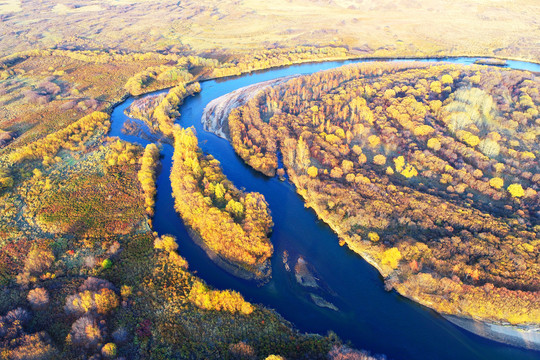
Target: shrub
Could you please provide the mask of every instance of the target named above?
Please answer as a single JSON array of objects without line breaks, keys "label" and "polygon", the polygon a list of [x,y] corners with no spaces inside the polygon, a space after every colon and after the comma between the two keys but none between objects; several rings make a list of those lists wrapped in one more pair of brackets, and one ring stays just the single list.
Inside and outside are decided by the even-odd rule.
[{"label": "shrub", "polygon": [[113,290],[115,289],[114,285],[110,282],[106,280],[97,278],[95,277],[88,277],[79,288],[79,291],[82,292],[87,290],[96,292],[104,288],[110,289]]},{"label": "shrub", "polygon": [[154,246],[156,249],[160,249],[164,250],[168,252],[174,251],[178,249],[178,244],[176,243],[176,239],[174,236],[170,235],[164,235],[160,238],[156,238],[154,242]]},{"label": "shrub", "polygon": [[25,272],[39,274],[43,272],[48,269],[52,264],[54,260],[54,255],[50,249],[42,249],[34,248],[29,252],[27,257],[25,261],[25,267],[24,265]]},{"label": "shrub", "polygon": [[524,189],[522,188],[521,184],[517,184],[515,183],[510,185],[509,185],[507,189],[511,196],[516,198],[523,197],[525,193]]},{"label": "shrub", "polygon": [[348,160],[343,160],[342,163],[342,169],[344,173],[349,173],[353,170],[354,166],[354,164],[352,161]]},{"label": "shrub", "polygon": [[379,235],[375,232],[369,232],[368,235],[369,240],[373,242],[376,242],[380,240],[380,239]]},{"label": "shrub", "polygon": [[380,138],[376,135],[372,135],[368,137],[368,141],[371,147],[375,147],[380,144]]},{"label": "shrub", "polygon": [[444,74],[441,78],[441,83],[446,85],[453,84],[453,80],[452,76],[448,74]]},{"label": "shrub", "polygon": [[383,155],[379,154],[374,157],[373,162],[377,165],[381,165],[381,166],[386,164],[386,157]]},{"label": "shrub", "polygon": [[480,141],[479,137],[467,131],[463,130],[460,130],[456,132],[456,134],[457,138],[472,147],[478,146],[477,145],[481,142]]},{"label": "shrub", "polygon": [[414,132],[413,130],[415,136],[427,136],[431,135],[435,131],[433,127],[424,124],[414,128]]},{"label": "shrub", "polygon": [[196,281],[190,290],[189,299],[192,303],[201,308],[207,310],[227,311],[233,313],[239,312],[245,315],[248,315],[253,312],[253,308],[251,304],[245,301],[241,294],[235,291],[227,290],[220,291],[218,290],[210,290],[206,285],[199,281]]},{"label": "shrub", "polygon": [[102,264],[102,268],[104,269],[108,269],[112,267],[112,261],[110,259],[106,259],[104,260],[103,260]]},{"label": "shrub", "polygon": [[383,265],[387,265],[391,267],[392,269],[396,269],[402,257],[401,252],[395,247],[393,247],[383,252],[381,258],[381,262]]},{"label": "shrub", "polygon": [[108,343],[104,345],[101,351],[102,355],[107,358],[112,358],[116,356],[117,352],[117,348],[116,344],[112,343]]},{"label": "shrub", "polygon": [[402,172],[401,170],[401,173],[404,177],[409,178],[414,177],[418,175],[418,172],[415,167],[410,164],[408,164]]},{"label": "shrub", "polygon": [[99,327],[95,318],[89,315],[87,315],[80,318],[73,323],[70,333],[72,343],[77,346],[80,346],[88,349],[95,348],[102,339],[102,333]]},{"label": "shrub", "polygon": [[12,341],[12,346],[15,346],[10,353],[9,359],[16,360],[39,360],[58,359],[58,354],[51,344],[49,337],[44,331],[39,333],[31,334],[25,334]]},{"label": "shrub", "polygon": [[16,321],[18,321],[22,324],[23,324],[27,322],[31,319],[30,313],[26,310],[20,307],[17,308],[8,312],[5,317],[5,320],[12,323]]},{"label": "shrub", "polygon": [[441,144],[439,140],[436,138],[430,138],[427,143],[427,146],[432,149],[436,151],[437,151],[441,148]]},{"label": "shrub", "polygon": [[535,157],[534,153],[527,151],[521,153],[521,159],[526,161],[530,160],[534,160],[536,159],[536,155]]},{"label": "shrub", "polygon": [[229,349],[234,359],[255,359],[256,357],[255,351],[253,347],[245,342],[242,341],[235,344],[230,344]]},{"label": "shrub", "polygon": [[115,330],[112,334],[112,337],[116,343],[122,344],[128,340],[129,334],[127,330],[123,327],[119,327],[119,328]]},{"label": "shrub", "polygon": [[502,178],[498,177],[495,177],[491,179],[490,178],[489,185],[492,187],[496,189],[500,189],[504,185],[504,181]]},{"label": "shrub", "polygon": [[106,314],[117,307],[119,304],[119,300],[117,295],[112,290],[108,289],[102,289],[94,296],[97,312],[101,314]]},{"label": "shrub", "polygon": [[485,155],[489,157],[495,157],[499,155],[500,150],[500,146],[496,141],[489,139],[485,139],[480,142],[479,146],[479,150]]},{"label": "shrub", "polygon": [[132,287],[127,285],[122,285],[121,288],[120,293],[121,291],[121,296],[124,298],[129,298],[132,294]]},{"label": "shrub", "polygon": [[46,308],[49,302],[49,298],[47,290],[43,288],[35,288],[37,289],[30,290],[28,294],[27,299],[30,303],[33,309],[36,310],[40,310]]},{"label": "shrub", "polygon": [[342,177],[343,176],[343,172],[341,168],[337,167],[334,167],[331,171],[331,172],[330,176],[337,179]]},{"label": "shrub", "polygon": [[75,314],[80,315],[91,312],[96,311],[101,314],[106,314],[119,305],[119,301],[118,297],[114,291],[107,288],[103,288],[96,292],[86,290],[77,294],[68,296],[66,299],[65,311],[69,314]]}]

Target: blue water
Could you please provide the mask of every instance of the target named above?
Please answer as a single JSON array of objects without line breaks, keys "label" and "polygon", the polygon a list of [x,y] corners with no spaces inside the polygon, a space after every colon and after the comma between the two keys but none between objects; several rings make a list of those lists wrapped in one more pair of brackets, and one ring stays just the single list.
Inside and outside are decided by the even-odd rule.
[{"label": "blue water", "polygon": [[[331,329],[355,347],[387,355],[390,359],[431,360],[477,359],[539,360],[540,353],[516,348],[482,338],[455,326],[433,311],[400,296],[395,292],[386,292],[381,277],[375,269],[346,247],[339,247],[336,235],[309,209],[304,208],[304,204],[291,184],[264,176],[244,164],[227,141],[203,130],[200,120],[205,106],[212,100],[238,88],[287,75],[311,73],[358,61],[311,63],[264,71],[233,78],[201,82],[201,93],[186,100],[180,109],[181,116],[177,123],[184,127],[192,126],[196,129],[200,147],[220,161],[226,176],[239,188],[262,193],[269,203],[275,225],[271,239],[275,251],[272,260],[272,280],[263,286],[236,278],[215,265],[190,238],[182,221],[174,210],[169,177],[173,148],[165,143],[162,150],[162,170],[157,180],[157,193],[155,215],[153,222],[154,230],[161,234],[174,234],[179,240],[179,253],[189,261],[189,269],[217,289],[236,289],[248,300],[275,309],[301,331],[325,334]],[[299,254],[314,268],[322,288],[314,291],[296,284],[293,273],[285,270],[281,255],[286,250],[290,254],[289,261],[292,269]],[[127,117],[123,111],[133,102],[132,97],[113,110],[111,135],[145,146],[148,142],[136,136],[123,135],[120,130]],[[338,307],[339,311],[318,307],[311,301],[310,292],[317,294]],[[508,61],[509,67],[540,72],[540,65]],[[473,58],[445,59],[451,63],[470,64],[477,60]],[[424,60],[432,63],[441,60]]]}]

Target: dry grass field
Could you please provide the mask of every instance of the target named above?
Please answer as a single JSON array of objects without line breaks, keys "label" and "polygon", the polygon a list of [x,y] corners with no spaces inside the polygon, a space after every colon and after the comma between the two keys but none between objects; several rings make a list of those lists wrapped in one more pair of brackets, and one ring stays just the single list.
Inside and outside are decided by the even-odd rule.
[{"label": "dry grass field", "polygon": [[538,61],[540,52],[539,2],[535,0],[517,0],[513,1],[491,0],[472,1],[466,0],[365,0],[361,1],[343,0],[281,0],[267,1],[249,0],[199,1],[99,0],[59,0],[27,1],[5,0],[0,2],[0,34],[0,54],[4,55],[31,48],[60,48],[95,49],[108,48],[133,51],[163,50],[204,52],[225,50],[238,53],[275,47],[291,47],[299,45],[340,45],[359,55],[380,57],[399,56],[486,55],[518,58]]}]

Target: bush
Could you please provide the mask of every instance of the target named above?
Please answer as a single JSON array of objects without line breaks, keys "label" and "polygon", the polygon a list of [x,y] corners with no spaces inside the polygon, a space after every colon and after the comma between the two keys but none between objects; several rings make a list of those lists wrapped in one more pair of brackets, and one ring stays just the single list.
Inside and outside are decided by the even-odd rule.
[{"label": "bush", "polygon": [[440,141],[436,138],[430,138],[427,143],[427,146],[432,149],[436,151],[440,150],[441,146],[441,145]]},{"label": "bush", "polygon": [[178,244],[176,243],[176,239],[174,236],[170,235],[164,235],[160,238],[156,238],[154,242],[154,247],[157,249],[162,249],[168,252],[174,251],[178,249]]},{"label": "bush", "polygon": [[95,318],[89,315],[87,315],[80,318],[73,323],[70,334],[72,343],[77,346],[80,346],[88,349],[95,348],[102,339],[102,333],[99,327]]},{"label": "bush", "polygon": [[118,297],[115,292],[107,288],[103,288],[96,292],[86,290],[77,294],[68,296],[66,299],[65,311],[69,314],[77,314],[79,315],[95,311],[101,314],[106,314],[115,308],[119,305]]},{"label": "bush", "polygon": [[107,358],[112,358],[116,356],[117,352],[117,348],[116,344],[112,343],[108,343],[104,345],[101,351],[102,355]]},{"label": "bush", "polygon": [[41,310],[45,308],[46,308],[49,303],[49,296],[47,290],[43,288],[35,288],[37,289],[30,290],[26,299],[30,302],[32,309],[37,310]]},{"label": "bush", "polygon": [[9,322],[14,323],[12,322],[18,321],[22,324],[26,323],[27,322],[31,319],[30,313],[26,310],[20,307],[10,311],[6,314],[5,319]]},{"label": "bush", "polygon": [[26,259],[24,268],[25,272],[39,274],[43,272],[48,269],[52,264],[54,260],[54,255],[50,249],[39,249],[35,248],[30,251]]},{"label": "bush", "polygon": [[514,184],[509,185],[507,189],[511,196],[516,198],[523,197],[525,194],[525,192],[521,185],[522,184],[518,184],[514,183]]},{"label": "bush", "polygon": [[502,178],[498,177],[495,177],[491,179],[490,178],[489,185],[492,187],[496,189],[500,189],[504,185],[504,181]]},{"label": "bush", "polygon": [[112,337],[116,343],[122,344],[128,340],[129,334],[127,330],[123,327],[120,327],[112,333]]},{"label": "bush", "polygon": [[53,347],[47,334],[43,332],[39,333],[33,334],[25,334],[11,342],[12,346],[15,346],[10,353],[9,359],[18,360],[40,360],[57,359],[58,355],[56,351]]},{"label": "bush", "polygon": [[396,269],[398,266],[400,260],[401,260],[402,256],[400,252],[397,248],[393,247],[383,252],[381,258],[381,262],[383,265],[387,265],[391,267],[392,269]]},{"label": "bush", "polygon": [[495,157],[499,155],[500,150],[500,146],[496,141],[489,139],[485,139],[480,142],[479,146],[479,150],[485,155],[489,157]]},{"label": "bush", "polygon": [[386,157],[383,155],[379,154],[374,157],[373,162],[377,165],[381,165],[381,166],[386,164]]},{"label": "bush", "polygon": [[251,359],[255,359],[256,357],[255,351],[253,347],[245,342],[242,341],[235,344],[230,344],[229,349],[234,359],[244,359],[242,360]]},{"label": "bush", "polygon": [[88,277],[79,288],[79,292],[82,292],[87,290],[90,291],[96,292],[102,289],[106,288],[111,290],[115,289],[114,285],[110,282],[106,280],[97,278],[95,277]]}]

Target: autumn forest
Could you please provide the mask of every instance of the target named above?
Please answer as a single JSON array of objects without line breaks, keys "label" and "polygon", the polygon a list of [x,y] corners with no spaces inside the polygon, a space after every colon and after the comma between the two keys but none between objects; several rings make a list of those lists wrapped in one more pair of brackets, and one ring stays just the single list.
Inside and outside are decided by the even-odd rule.
[{"label": "autumn forest", "polygon": [[540,346],[540,90],[537,16],[540,10],[536,1],[484,2],[426,0],[334,1],[289,0],[261,1],[0,0],[0,360],[104,359],[226,359],[269,360],[536,359]]}]

